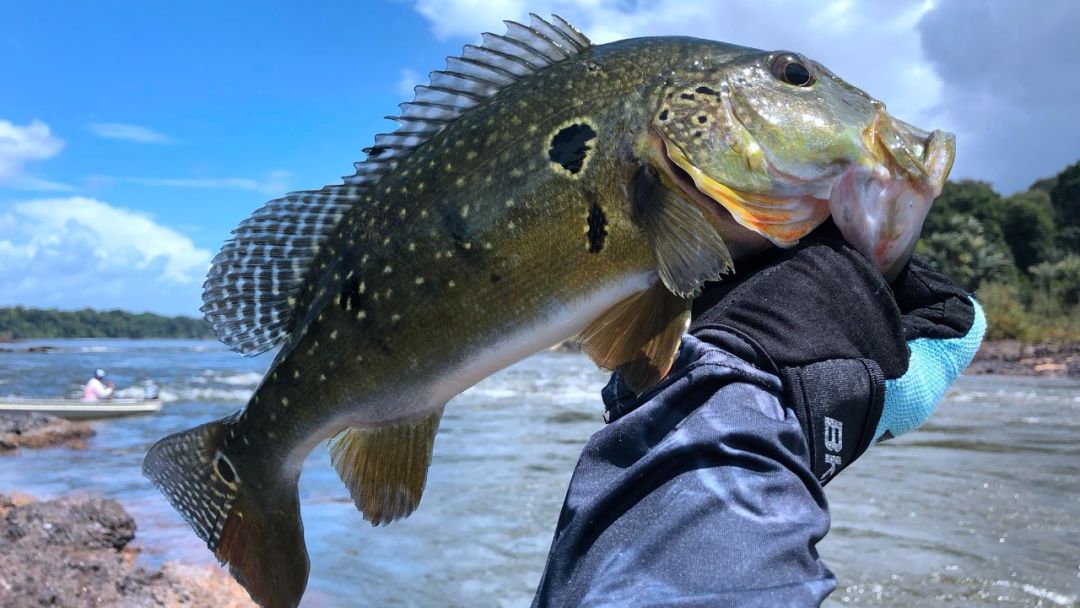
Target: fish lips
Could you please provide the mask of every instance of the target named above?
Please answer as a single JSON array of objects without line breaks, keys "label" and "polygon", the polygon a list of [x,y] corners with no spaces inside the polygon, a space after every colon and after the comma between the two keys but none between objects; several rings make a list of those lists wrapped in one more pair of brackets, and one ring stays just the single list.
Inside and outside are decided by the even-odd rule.
[{"label": "fish lips", "polygon": [[887,279],[895,277],[911,257],[933,200],[940,194],[952,167],[955,155],[955,136],[940,130],[929,132],[894,118],[881,111],[864,134],[864,139],[872,152],[873,164],[853,168],[840,177],[831,192],[829,202],[830,213],[845,239],[876,265]]}]

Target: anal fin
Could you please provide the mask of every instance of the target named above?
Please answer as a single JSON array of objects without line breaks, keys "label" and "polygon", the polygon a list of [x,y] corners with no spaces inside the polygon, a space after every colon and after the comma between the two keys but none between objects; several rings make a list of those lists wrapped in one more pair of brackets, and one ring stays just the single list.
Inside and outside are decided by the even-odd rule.
[{"label": "anal fin", "polygon": [[652,287],[629,297],[612,306],[589,324],[577,337],[584,351],[601,368],[618,371],[629,386],[640,393],[666,376],[675,360],[682,337],[689,325],[691,300],[671,293],[661,281],[657,281]]},{"label": "anal fin", "polygon": [[332,439],[329,446],[331,461],[365,519],[375,525],[382,525],[408,516],[418,507],[423,491],[431,459],[434,440],[443,411],[442,407],[421,420],[389,426],[372,428],[349,427]]}]

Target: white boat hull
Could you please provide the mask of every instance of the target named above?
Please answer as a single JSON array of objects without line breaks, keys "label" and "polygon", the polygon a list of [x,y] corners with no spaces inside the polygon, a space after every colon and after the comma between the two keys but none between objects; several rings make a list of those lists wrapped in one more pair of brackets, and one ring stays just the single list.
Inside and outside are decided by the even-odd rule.
[{"label": "white boat hull", "polygon": [[111,418],[156,413],[162,408],[161,400],[115,399],[89,402],[69,399],[30,399],[8,398],[0,400],[0,415],[8,413],[34,413],[54,416],[70,420]]}]

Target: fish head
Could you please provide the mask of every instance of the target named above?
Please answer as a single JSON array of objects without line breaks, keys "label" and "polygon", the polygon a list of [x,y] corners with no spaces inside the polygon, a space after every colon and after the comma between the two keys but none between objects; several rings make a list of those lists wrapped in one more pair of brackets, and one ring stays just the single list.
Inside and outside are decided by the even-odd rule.
[{"label": "fish head", "polygon": [[649,144],[659,169],[699,203],[723,207],[740,226],[783,248],[791,246],[831,216],[845,238],[888,276],[897,273],[910,256],[934,197],[939,196],[954,159],[954,136],[942,131],[927,132],[889,115],[884,104],[836,76],[821,65],[792,52],[753,52],[714,68],[675,71],[663,88],[649,127]]}]

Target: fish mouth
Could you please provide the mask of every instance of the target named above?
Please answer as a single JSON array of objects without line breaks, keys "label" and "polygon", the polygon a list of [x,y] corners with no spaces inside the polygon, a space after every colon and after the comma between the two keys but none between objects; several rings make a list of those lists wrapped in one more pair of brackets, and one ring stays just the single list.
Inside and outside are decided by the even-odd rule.
[{"label": "fish mouth", "polygon": [[[952,166],[955,154],[955,137],[941,130],[929,132],[892,117],[882,109],[861,135],[865,152],[862,162],[856,162],[845,172],[832,176],[812,195],[781,197],[742,192],[720,183],[695,166],[680,148],[655,129],[650,129],[649,138],[662,175],[690,199],[699,205],[713,223],[733,221],[780,247],[791,247],[831,216],[844,238],[877,267],[886,278],[894,278],[911,257],[932,202],[940,194]],[[791,177],[774,175],[780,182]]]},{"label": "fish mouth", "polygon": [[870,152],[871,163],[853,168],[841,176],[830,193],[829,208],[834,221],[845,238],[877,266],[885,277],[892,279],[910,259],[933,201],[941,192],[951,170],[955,156],[955,136],[940,130],[929,132],[892,117],[882,110],[863,133],[864,144]]},{"label": "fish mouth", "polygon": [[713,179],[692,163],[685,153],[656,129],[650,129],[649,139],[656,152],[658,168],[668,181],[699,206],[714,225],[719,222],[730,226],[730,220],[781,247],[791,247],[829,217],[828,200],[810,196],[778,197],[742,192]]}]

